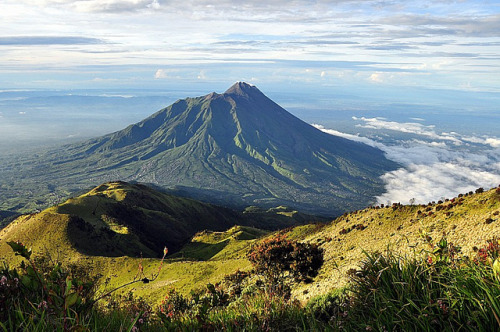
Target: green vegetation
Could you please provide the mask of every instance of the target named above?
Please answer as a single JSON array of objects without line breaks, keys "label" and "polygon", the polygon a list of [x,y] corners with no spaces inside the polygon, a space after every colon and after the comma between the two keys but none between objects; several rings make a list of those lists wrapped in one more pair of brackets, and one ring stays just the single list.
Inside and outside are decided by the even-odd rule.
[{"label": "green vegetation", "polygon": [[[499,247],[500,189],[479,190],[451,199],[419,205],[376,206],[346,214],[327,224],[307,224],[273,232],[247,226],[228,226],[222,231],[194,231],[178,251],[161,260],[162,247],[151,245],[152,239],[143,228],[157,227],[158,220],[136,217],[180,216],[172,225],[181,225],[209,213],[219,218],[224,212],[212,206],[159,193],[144,186],[112,181],[59,205],[36,214],[21,216],[0,232],[0,254],[7,264],[0,273],[0,300],[1,330],[11,330],[14,325],[30,330],[62,330],[67,329],[160,331],[168,329],[187,330],[261,330],[375,330],[442,330],[487,331],[499,329]],[[150,249],[150,254],[121,256],[113,254],[112,246],[122,236],[130,236],[124,243]],[[291,219],[281,213],[292,211],[283,207],[266,210],[252,207],[236,217],[264,216]],[[100,255],[90,255],[75,244],[70,234],[82,219],[87,226],[80,229],[80,242],[89,241]],[[111,214],[116,206],[126,210],[126,214]],[[28,246],[14,245],[19,239]],[[37,256],[30,254],[29,246]]]},{"label": "green vegetation", "polygon": [[365,258],[365,252],[383,252],[389,248],[399,255],[409,255],[414,251],[426,251],[428,245],[423,234],[433,239],[440,239],[444,232],[449,241],[461,247],[463,254],[470,256],[475,253],[474,249],[494,236],[500,236],[500,190],[497,188],[476,193],[472,192],[461,194],[457,197],[418,205],[404,205],[397,203],[386,206],[375,206],[345,214],[327,225],[314,229],[309,226],[296,227],[290,232],[298,232],[299,238],[303,241],[319,244],[325,251],[325,263],[314,283],[300,286],[295,291],[296,296],[305,301],[343,286],[348,282],[347,274],[349,270],[358,268],[359,262]]},{"label": "green vegetation", "polygon": [[241,226],[235,226],[224,232],[203,231],[194,235],[190,242],[185,245],[180,251],[170,256],[172,258],[176,258],[202,260],[224,260],[242,257],[248,248],[248,242],[268,234],[270,232],[254,228]]},{"label": "green vegetation", "polygon": [[[61,330],[77,330],[158,331],[226,330],[234,331],[291,330],[318,331],[437,331],[491,331],[500,329],[500,245],[497,238],[488,241],[486,245],[478,249],[473,258],[461,255],[460,248],[448,242],[445,237],[436,243],[426,237],[428,248],[425,252],[415,252],[410,256],[401,256],[390,250],[380,253],[365,253],[365,257],[358,268],[349,272],[349,283],[345,287],[312,299],[306,306],[288,296],[281,277],[267,275],[262,279],[252,272],[237,272],[226,276],[223,282],[214,285],[210,283],[187,296],[177,292],[174,288],[165,288],[162,303],[155,306],[133,295],[109,297],[114,290],[97,295],[96,279],[91,279],[77,267],[68,268],[42,260],[32,259],[30,250],[20,243],[9,243],[13,250],[28,262],[21,265],[20,270],[5,267],[0,273],[0,328],[6,331],[18,329],[44,331]],[[281,233],[256,245],[249,253],[257,270],[268,263],[269,253],[285,253],[290,246],[297,248],[298,242],[283,240]],[[276,270],[280,276],[303,274],[299,265],[281,264]],[[157,279],[138,275],[130,283],[141,282],[152,288]],[[314,250],[301,253],[309,258],[316,256]],[[162,266],[161,261],[157,271],[159,276]],[[312,264],[312,271],[320,267]]]},{"label": "green vegetation", "polygon": [[429,242],[429,250],[426,254],[410,257],[397,255],[390,251],[383,253],[368,253],[359,270],[352,271],[346,299],[342,302],[337,295],[334,299],[341,304],[333,309],[334,315],[330,319],[335,326],[350,330],[361,328],[372,331],[485,331],[491,331],[500,329],[500,292],[499,263],[498,258],[500,251],[498,240],[494,239],[488,241],[487,245],[479,249],[474,259],[460,255],[460,249],[443,237],[438,243]]}]

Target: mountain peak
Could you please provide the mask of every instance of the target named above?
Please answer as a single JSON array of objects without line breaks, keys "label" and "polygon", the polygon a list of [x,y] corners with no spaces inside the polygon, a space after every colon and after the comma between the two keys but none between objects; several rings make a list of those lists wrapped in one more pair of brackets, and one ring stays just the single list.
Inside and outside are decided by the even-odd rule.
[{"label": "mountain peak", "polygon": [[[366,145],[324,133],[294,116],[267,97],[256,86],[243,82],[236,82],[223,94],[211,93],[205,96],[180,100],[147,118],[120,131],[71,146],[68,153],[66,148],[49,154],[42,160],[36,159],[34,171],[24,172],[17,177],[37,179],[41,178],[57,184],[58,188],[86,187],[98,179],[106,180],[119,175],[122,180],[137,181],[154,184],[166,189],[174,189],[193,197],[219,204],[237,206],[259,205],[268,208],[273,206],[284,205],[297,209],[328,215],[338,214],[368,205],[385,190],[380,175],[395,169],[397,165],[385,158],[382,151]],[[45,173],[46,165],[57,165],[57,171]],[[96,170],[88,165],[98,165]],[[75,168],[83,171],[75,174]]]},{"label": "mountain peak", "polygon": [[258,88],[253,85],[250,84],[245,82],[237,82],[231,86],[224,94],[235,95],[244,96],[248,96],[249,94],[256,93],[262,94]]}]

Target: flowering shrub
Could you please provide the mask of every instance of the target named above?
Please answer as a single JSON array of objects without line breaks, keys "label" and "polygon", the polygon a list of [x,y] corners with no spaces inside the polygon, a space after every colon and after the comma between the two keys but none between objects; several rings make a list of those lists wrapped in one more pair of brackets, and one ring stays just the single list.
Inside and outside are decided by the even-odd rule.
[{"label": "flowering shrub", "polygon": [[170,321],[173,319],[178,318],[189,309],[188,301],[184,296],[180,294],[174,289],[170,289],[161,304],[159,308],[160,312],[160,318],[165,321]]},{"label": "flowering shrub", "polygon": [[479,264],[492,265],[499,258],[500,254],[500,245],[498,240],[495,236],[495,238],[488,240],[486,245],[476,251],[476,256],[473,261]]},{"label": "flowering shrub", "polygon": [[323,263],[323,250],[316,245],[288,240],[284,234],[278,234],[275,236],[267,239],[253,246],[248,253],[247,256],[257,272],[267,277],[267,279],[274,282],[282,280],[286,277],[291,277],[297,281],[307,281],[316,276]]},{"label": "flowering shrub", "polygon": [[244,281],[250,276],[249,272],[237,270],[237,271],[224,277],[224,281],[229,284],[228,289],[229,287],[230,296],[234,296],[232,297],[238,296],[242,294],[244,285]]}]

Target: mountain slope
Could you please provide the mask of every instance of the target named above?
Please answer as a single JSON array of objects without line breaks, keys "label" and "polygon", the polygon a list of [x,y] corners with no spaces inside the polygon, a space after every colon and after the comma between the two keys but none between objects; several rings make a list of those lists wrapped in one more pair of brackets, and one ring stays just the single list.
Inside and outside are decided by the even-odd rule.
[{"label": "mountain slope", "polygon": [[366,206],[373,201],[373,196],[383,193],[383,184],[379,176],[397,166],[386,159],[381,151],[363,144],[324,133],[293,116],[268,98],[253,86],[239,82],[222,94],[212,93],[205,96],[180,100],[140,122],[115,133],[81,143],[68,146],[61,150],[38,156],[21,167],[23,181],[49,184],[54,192],[69,192],[87,187],[92,183],[114,180],[137,181],[172,189],[206,201],[235,206],[257,205],[266,207],[285,205],[307,211],[332,215]]},{"label": "mountain slope", "polygon": [[[174,260],[168,260],[160,279],[152,288],[148,285],[140,286],[138,291],[150,297],[153,302],[161,301],[157,288],[174,283],[176,288],[188,290],[203,286],[208,282],[215,282],[239,268],[247,268],[249,264],[244,253],[248,245],[261,235],[270,232],[250,227],[233,225],[249,225],[271,228],[292,226],[303,222],[307,216],[281,208],[264,211],[253,208],[242,213],[204,203],[159,192],[143,185],[109,181],[81,195],[37,213],[20,216],[0,231],[0,259],[14,266],[22,259],[14,254],[6,242],[19,240],[33,250],[35,256],[45,256],[65,264],[72,263],[85,266],[89,274],[101,274],[103,285],[108,276],[112,280],[108,286],[112,288],[131,281],[137,273],[138,266],[144,266],[144,273],[158,270],[158,258],[166,245]],[[217,258],[217,261],[181,261],[174,257],[183,257],[185,252],[174,253],[185,246],[189,249],[185,257],[192,259]],[[199,235],[210,230],[211,237]],[[199,244],[195,249],[190,239]]]},{"label": "mountain slope", "polygon": [[311,215],[309,221],[305,215],[279,209],[272,209],[268,211],[253,210],[243,213],[205,203],[160,192],[141,184],[132,184],[118,181],[103,184],[88,192],[47,209],[39,213],[21,216],[0,232],[0,240],[14,240],[27,241],[37,249],[68,250],[75,250],[85,255],[113,257],[117,256],[146,257],[157,257],[166,245],[171,253],[178,250],[191,239],[194,234],[203,230],[224,231],[236,225],[246,225],[269,229],[283,228],[315,220]]},{"label": "mountain slope", "polygon": [[160,193],[142,185],[136,185],[120,182],[114,182],[101,185],[87,193],[45,210],[39,213],[20,217],[4,230],[10,239],[29,241],[38,248],[48,247],[55,245],[61,248],[68,246],[86,255],[99,256],[128,256],[137,257],[141,254],[147,257],[157,257],[166,245],[172,251],[179,249],[195,232],[208,228],[223,230],[243,221],[240,214],[228,209],[221,208],[191,200]]},{"label": "mountain slope", "polygon": [[461,194],[453,199],[418,205],[401,205],[397,203],[392,206],[369,208],[343,215],[330,224],[311,233],[309,226],[300,226],[294,229],[295,236],[301,240],[320,244],[325,251],[325,264],[315,282],[309,285],[303,285],[296,291],[304,300],[336,288],[342,287],[347,282],[349,270],[359,268],[360,261],[365,259],[364,251],[371,252],[377,251],[382,252],[388,248],[395,252],[410,256],[424,254],[432,250],[426,240],[436,243],[445,235],[448,241],[460,247],[463,253],[472,256],[477,249],[485,245],[487,240],[500,236],[500,186],[487,191],[478,190],[474,193]]}]

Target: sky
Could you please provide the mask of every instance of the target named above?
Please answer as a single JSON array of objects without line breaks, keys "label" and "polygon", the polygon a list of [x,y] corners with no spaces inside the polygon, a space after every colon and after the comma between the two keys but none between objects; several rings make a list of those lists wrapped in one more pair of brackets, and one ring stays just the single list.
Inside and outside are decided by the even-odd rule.
[{"label": "sky", "polygon": [[[361,141],[382,149],[388,157],[404,166],[383,176],[387,192],[376,199],[381,203],[398,201],[406,203],[413,198],[422,203],[467,192],[481,186],[488,188],[500,184],[500,111],[500,0],[423,0],[409,1],[387,0],[258,0],[254,1],[158,0],[0,0],[0,150],[17,149],[22,140],[28,147],[45,138],[83,138],[108,133],[140,120],[177,99],[224,91],[236,81],[245,81],[255,85],[263,92],[290,112],[330,133]],[[53,93],[40,94],[42,90],[58,91],[58,98],[50,99]],[[81,94],[95,99],[79,99]],[[119,118],[112,112],[121,112]]]},{"label": "sky", "polygon": [[167,88],[194,86],[211,91],[224,89],[236,81],[247,81],[269,90],[326,91],[341,87],[362,94],[365,89],[377,88],[381,93],[397,95],[400,88],[429,89],[495,93],[500,91],[500,2],[496,0],[457,1],[435,0],[400,1],[368,0],[295,0],[217,1],[195,0],[174,1],[168,0],[1,0],[0,9],[0,89],[49,88],[58,89],[121,88]]}]

